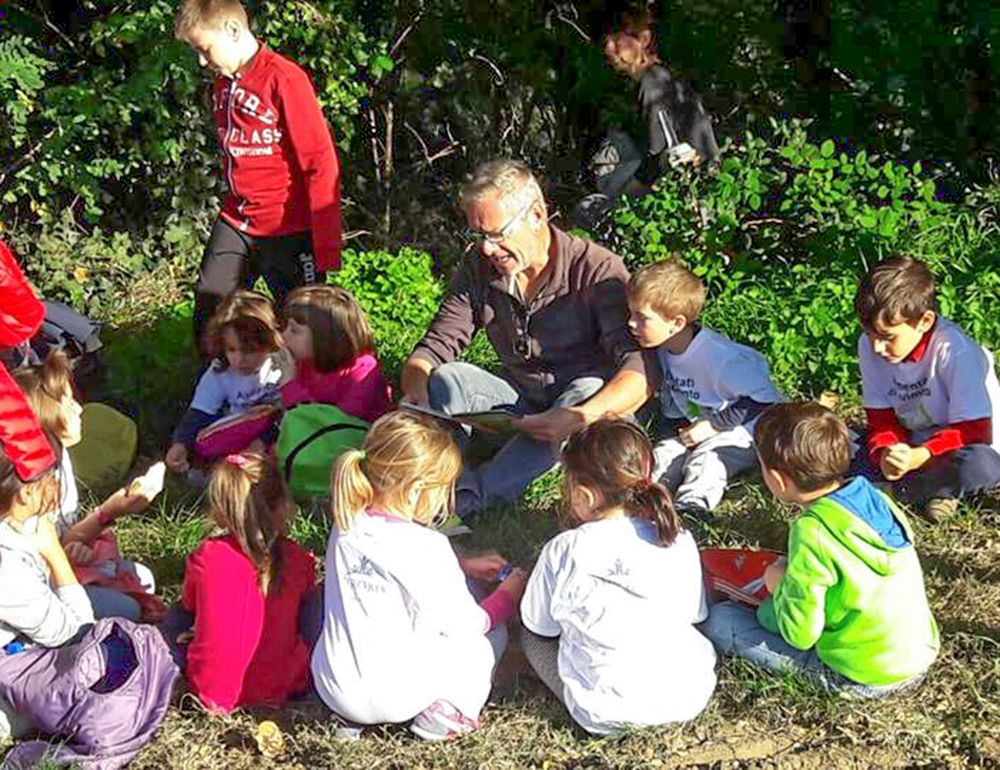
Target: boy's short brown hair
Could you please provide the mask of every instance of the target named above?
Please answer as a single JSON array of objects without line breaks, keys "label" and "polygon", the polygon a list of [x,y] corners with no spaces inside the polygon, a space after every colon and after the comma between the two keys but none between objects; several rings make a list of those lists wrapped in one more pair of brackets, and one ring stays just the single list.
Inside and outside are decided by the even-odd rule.
[{"label": "boy's short brown hair", "polygon": [[328,285],[309,285],[293,290],[287,297],[282,315],[285,322],[290,319],[309,327],[312,333],[314,354],[313,364],[319,372],[331,372],[350,362],[362,352],[374,350],[374,342],[363,311],[351,293],[342,288]]},{"label": "boy's short brown hair", "polygon": [[877,323],[892,325],[902,322],[916,323],[927,311],[936,309],[935,278],[923,262],[907,257],[894,257],[885,260],[874,266],[860,282],[855,299],[855,312],[863,328],[870,329]]},{"label": "boy's short brown hair", "polygon": [[759,418],[754,431],[754,442],[762,464],[768,468],[786,473],[798,489],[804,492],[814,491],[843,478],[849,467],[851,458],[849,437],[846,424],[831,410],[815,402],[791,402],[776,404],[768,408]]},{"label": "boy's short brown hair", "polygon": [[248,28],[251,22],[246,8],[240,0],[183,0],[175,17],[174,30],[175,38],[186,42],[191,31],[198,28],[205,29],[219,28],[225,18],[234,18]]},{"label": "boy's short brown hair", "polygon": [[206,331],[206,350],[214,360],[214,366],[217,371],[225,371],[229,366],[225,351],[225,331],[232,329],[243,350],[275,352],[281,347],[277,322],[270,299],[254,290],[238,289],[226,297],[209,320]]},{"label": "boy's short brown hair", "polygon": [[678,260],[672,259],[643,266],[631,276],[627,286],[628,299],[635,302],[648,304],[651,308],[663,317],[684,316],[689,323],[693,322],[698,318],[705,302],[705,287],[701,280]]}]

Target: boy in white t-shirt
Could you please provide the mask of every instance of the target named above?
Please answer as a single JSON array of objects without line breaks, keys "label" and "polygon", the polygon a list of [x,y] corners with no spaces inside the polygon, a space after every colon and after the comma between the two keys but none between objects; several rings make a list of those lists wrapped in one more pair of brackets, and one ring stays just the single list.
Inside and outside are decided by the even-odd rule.
[{"label": "boy in white t-shirt", "polygon": [[705,289],[700,279],[677,261],[670,260],[645,266],[632,276],[627,287],[631,332],[641,347],[655,348],[663,377],[658,390],[662,414],[670,423],[667,437],[655,446],[656,466],[653,477],[673,491],[677,509],[700,517],[709,514],[721,500],[730,477],[757,466],[752,439],[754,421],[766,407],[782,399],[770,378],[767,362],[761,354],[696,323],[705,301]]},{"label": "boy in white t-shirt", "polygon": [[961,331],[958,326],[937,314],[934,277],[922,262],[900,257],[881,261],[861,282],[855,300],[855,309],[864,332],[857,343],[868,432],[859,462],[862,472],[893,483],[896,497],[922,506],[928,518],[936,522],[956,511],[958,499],[1000,484],[1000,441],[996,418],[1000,395],[992,354]]}]

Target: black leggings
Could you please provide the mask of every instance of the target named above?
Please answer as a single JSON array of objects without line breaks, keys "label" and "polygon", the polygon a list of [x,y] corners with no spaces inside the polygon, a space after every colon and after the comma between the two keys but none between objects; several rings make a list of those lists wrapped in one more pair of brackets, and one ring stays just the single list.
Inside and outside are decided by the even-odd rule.
[{"label": "black leggings", "polygon": [[324,282],[325,276],[317,270],[310,232],[271,237],[254,237],[239,231],[220,218],[213,227],[202,261],[195,291],[194,324],[195,339],[200,349],[204,349],[202,337],[208,320],[223,299],[236,289],[252,287],[258,277],[263,277],[274,298],[276,311],[280,309],[288,292],[297,287],[311,283]]}]

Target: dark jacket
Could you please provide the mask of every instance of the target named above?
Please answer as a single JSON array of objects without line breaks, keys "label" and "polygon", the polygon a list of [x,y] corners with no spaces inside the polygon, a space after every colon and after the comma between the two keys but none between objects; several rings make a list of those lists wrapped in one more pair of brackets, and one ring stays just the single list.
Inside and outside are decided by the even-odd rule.
[{"label": "dark jacket", "polygon": [[473,252],[463,261],[451,282],[449,291],[430,327],[412,353],[436,366],[456,360],[480,328],[484,329],[501,362],[504,376],[534,405],[546,407],[571,380],[584,376],[609,377],[621,368],[646,373],[646,361],[628,332],[625,288],[629,275],[621,258],[600,246],[552,227],[553,248],[548,279],[526,306],[510,290],[509,279],[497,275],[488,260]]}]

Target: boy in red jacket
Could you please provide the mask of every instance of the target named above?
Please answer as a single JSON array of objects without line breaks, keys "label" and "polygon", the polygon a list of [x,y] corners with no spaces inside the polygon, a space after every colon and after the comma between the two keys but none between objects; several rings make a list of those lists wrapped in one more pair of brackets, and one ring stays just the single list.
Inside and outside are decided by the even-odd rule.
[{"label": "boy in red jacket", "polygon": [[259,43],[249,28],[247,13],[240,0],[183,0],[175,21],[175,35],[194,49],[201,64],[218,73],[213,89],[213,116],[220,143],[223,173],[229,189],[204,254],[197,285],[194,318],[196,341],[201,345],[204,326],[219,302],[237,287],[250,286],[261,275],[266,281],[279,308],[289,290],[308,283],[323,282],[325,272],[339,268],[341,237],[339,164],[331,135],[309,78],[300,67]]}]

